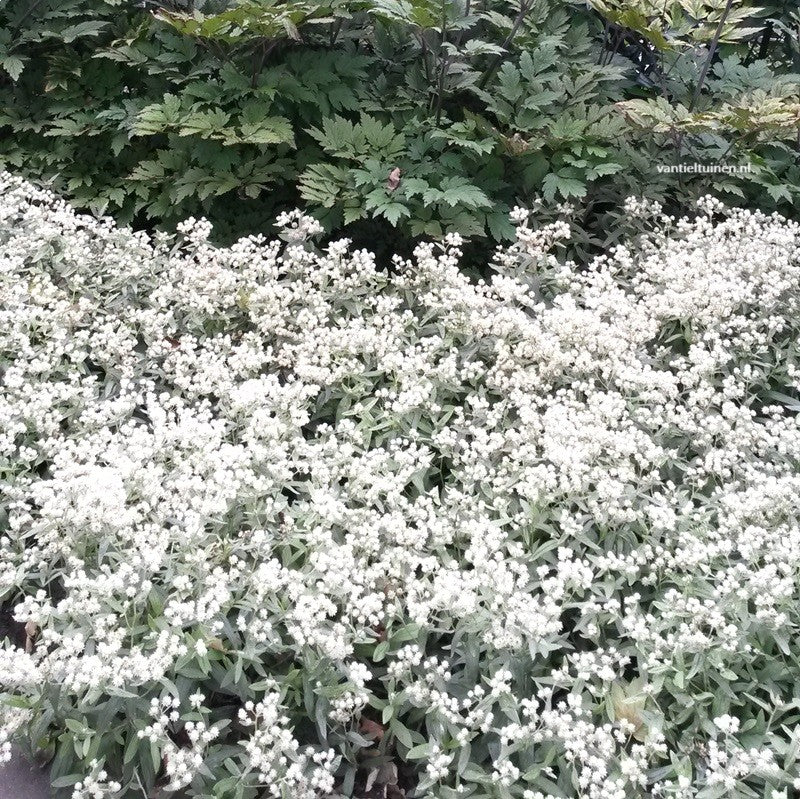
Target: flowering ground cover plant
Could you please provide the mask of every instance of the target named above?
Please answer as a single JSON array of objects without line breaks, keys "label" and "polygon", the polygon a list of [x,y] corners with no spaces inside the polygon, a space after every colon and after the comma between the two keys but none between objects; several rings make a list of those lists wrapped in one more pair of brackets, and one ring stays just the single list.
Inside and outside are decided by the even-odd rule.
[{"label": "flowering ground cover plant", "polygon": [[65,797],[301,798],[366,796],[495,799],[670,797],[785,797],[800,784],[798,621],[800,453],[800,225],[704,200],[693,221],[666,218],[653,206],[630,201],[626,210],[640,234],[582,269],[553,255],[568,227],[563,221],[544,225],[515,209],[516,241],[494,257],[494,279],[472,283],[458,268],[459,239],[422,247],[387,273],[345,241],[314,249],[315,222],[297,213],[282,217],[283,243],[250,236],[225,249],[210,245],[208,223],[189,219],[177,239],[137,233],[76,213],[67,204],[9,175],[0,176],[2,545],[0,589],[7,629],[0,654],[1,746],[26,745],[52,761],[53,785]]}]

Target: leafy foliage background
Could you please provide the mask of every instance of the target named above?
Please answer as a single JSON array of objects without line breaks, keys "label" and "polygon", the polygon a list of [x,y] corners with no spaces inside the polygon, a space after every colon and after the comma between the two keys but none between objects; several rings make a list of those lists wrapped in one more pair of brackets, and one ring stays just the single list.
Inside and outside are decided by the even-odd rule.
[{"label": "leafy foliage background", "polygon": [[[572,235],[577,251],[595,249],[614,241],[621,197],[638,193],[677,208],[708,191],[766,209],[792,210],[800,194],[797,7],[786,0],[761,7],[718,0],[572,2],[554,0],[338,0],[328,3],[255,0],[159,3],[116,0],[9,0],[0,5],[0,164],[53,183],[82,207],[140,225],[169,224],[190,214],[210,216],[223,238],[264,229],[277,211],[301,204],[311,209],[331,232],[344,229],[355,239],[402,249],[402,242],[452,231],[489,243],[511,237],[507,211],[516,204],[574,202],[580,207]],[[656,165],[685,162],[751,164],[751,173],[712,176],[659,173]]]}]

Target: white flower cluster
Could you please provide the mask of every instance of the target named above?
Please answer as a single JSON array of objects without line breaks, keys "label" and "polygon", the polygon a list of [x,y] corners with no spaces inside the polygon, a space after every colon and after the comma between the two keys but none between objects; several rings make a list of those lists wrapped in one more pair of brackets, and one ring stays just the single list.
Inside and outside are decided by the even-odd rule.
[{"label": "white flower cluster", "polygon": [[343,724],[348,722],[368,704],[370,693],[366,687],[367,682],[372,678],[372,671],[363,663],[356,662],[345,667],[348,681],[352,685],[352,689],[344,691],[332,700],[332,708],[329,714],[330,718]]},{"label": "white flower cluster", "polygon": [[0,517],[0,600],[11,632],[0,651],[1,752],[14,740],[59,745],[58,774],[86,774],[77,796],[140,795],[156,786],[192,798],[240,784],[280,799],[312,799],[346,787],[383,757],[412,764],[400,773],[408,795],[447,799],[474,794],[495,799],[751,796],[788,789],[797,778],[797,637],[800,630],[800,226],[785,219],[703,203],[693,220],[675,220],[634,202],[630,212],[653,221],[651,231],[584,266],[561,262],[548,250],[569,232],[562,222],[536,229],[526,211],[514,211],[519,239],[494,258],[495,275],[474,281],[459,269],[460,240],[418,247],[413,258],[381,272],[371,255],[340,241],[317,251],[307,240],[319,226],[299,213],[283,217],[285,243],[252,236],[224,249],[211,245],[206,221],[187,220],[177,243],[80,216],[50,194],[5,174],[0,177],[0,454],[5,513]]},{"label": "white flower cluster", "polygon": [[[181,702],[179,697],[166,695],[160,699],[152,698],[150,704],[150,712],[153,722],[138,731],[137,737],[158,745],[163,757],[165,774],[168,780],[165,790],[176,791],[189,785],[202,766],[208,745],[218,737],[220,729],[210,726],[202,719],[182,718],[179,710]],[[178,746],[168,734],[179,727],[186,737],[188,746]],[[201,709],[205,696],[199,692],[188,698],[192,708]]]},{"label": "white flower cluster", "polygon": [[32,715],[31,711],[23,709],[11,707],[4,707],[2,713],[2,717],[0,721],[0,765],[8,762],[12,759],[13,753],[12,741],[18,732],[25,724],[31,720]]},{"label": "white flower cluster", "polygon": [[107,771],[101,767],[97,760],[93,759],[88,764],[89,773],[81,780],[74,784],[71,799],[108,799],[120,795],[122,785],[114,780],[110,780]]},{"label": "white flower cluster", "polygon": [[299,745],[288,728],[290,721],[281,711],[279,693],[272,691],[256,704],[249,700],[239,712],[239,722],[245,729],[253,728],[243,745],[249,759],[248,768],[256,771],[259,783],[266,787],[268,795],[280,799],[288,795],[300,799],[316,799],[320,794],[333,791],[334,779],[331,773],[335,758],[333,750],[318,752],[309,747],[304,752],[299,752]]}]

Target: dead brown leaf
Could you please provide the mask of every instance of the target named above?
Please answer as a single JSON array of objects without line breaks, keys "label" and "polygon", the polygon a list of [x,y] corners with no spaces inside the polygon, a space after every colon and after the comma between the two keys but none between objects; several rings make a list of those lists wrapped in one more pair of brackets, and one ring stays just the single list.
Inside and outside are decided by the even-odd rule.
[{"label": "dead brown leaf", "polygon": [[387,181],[386,188],[388,192],[392,192],[397,189],[400,184],[401,176],[401,171],[399,168],[395,167],[389,174]]},{"label": "dead brown leaf", "polygon": [[362,716],[360,723],[360,732],[367,736],[379,741],[384,737],[385,732],[385,728],[382,724]]}]

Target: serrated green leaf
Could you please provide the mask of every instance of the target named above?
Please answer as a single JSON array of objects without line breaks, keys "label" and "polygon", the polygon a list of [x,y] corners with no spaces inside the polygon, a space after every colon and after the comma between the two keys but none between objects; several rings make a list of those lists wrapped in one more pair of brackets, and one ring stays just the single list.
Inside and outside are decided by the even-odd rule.
[{"label": "serrated green leaf", "polygon": [[0,66],[6,71],[13,81],[16,81],[20,76],[24,68],[24,62],[22,58],[14,55],[11,55],[0,58]]}]

